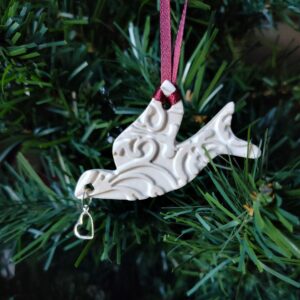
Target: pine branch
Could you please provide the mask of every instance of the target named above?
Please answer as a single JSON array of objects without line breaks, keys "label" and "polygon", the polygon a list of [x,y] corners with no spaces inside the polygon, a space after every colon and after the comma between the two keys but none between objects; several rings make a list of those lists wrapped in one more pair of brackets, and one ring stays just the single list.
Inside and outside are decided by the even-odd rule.
[{"label": "pine branch", "polygon": [[[78,268],[85,262],[98,267],[99,261],[114,274],[125,268],[126,280],[130,281],[127,271],[134,265],[134,271],[141,280],[134,281],[135,291],[139,289],[150,299],[183,299],[187,293],[193,299],[275,299],[279,297],[298,300],[299,255],[299,174],[299,71],[291,69],[287,62],[296,50],[288,48],[280,52],[276,44],[270,45],[271,53],[261,62],[249,57],[257,49],[247,37],[254,29],[263,26],[274,27],[278,20],[298,29],[299,7],[297,1],[215,1],[207,3],[196,0],[190,1],[185,38],[179,72],[179,83],[185,106],[185,116],[180,133],[180,139],[185,139],[198,130],[219,107],[232,100],[236,101],[236,112],[234,122],[239,136],[247,138],[251,127],[251,137],[262,144],[263,155],[260,161],[218,159],[189,186],[156,199],[132,203],[104,201],[93,201],[91,209],[95,220],[96,238],[88,244],[75,239],[72,230],[79,213],[79,204],[73,193],[76,180],[83,170],[94,168],[114,168],[111,155],[112,142],[127,125],[131,123],[144,108],[159,82],[159,43],[158,10],[155,2],[130,1],[120,7],[119,1],[32,1],[6,0],[0,2],[0,178],[0,233],[1,249],[12,248],[14,261],[22,265],[37,260],[42,262],[46,271],[58,260],[71,257]],[[173,1],[172,29],[176,29],[179,21],[180,1]]]}]

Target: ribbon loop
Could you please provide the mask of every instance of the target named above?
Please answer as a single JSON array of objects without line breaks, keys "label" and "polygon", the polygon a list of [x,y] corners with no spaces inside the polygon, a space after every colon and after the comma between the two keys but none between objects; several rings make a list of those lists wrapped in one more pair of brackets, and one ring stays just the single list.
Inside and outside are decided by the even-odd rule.
[{"label": "ribbon loop", "polygon": [[182,42],[185,23],[186,15],[188,0],[185,0],[184,7],[182,13],[174,48],[173,61],[172,65],[172,53],[171,30],[171,19],[170,0],[160,0],[160,40],[161,62],[161,84],[166,80],[170,81],[174,84],[176,83],[179,63],[180,58],[180,54]]}]

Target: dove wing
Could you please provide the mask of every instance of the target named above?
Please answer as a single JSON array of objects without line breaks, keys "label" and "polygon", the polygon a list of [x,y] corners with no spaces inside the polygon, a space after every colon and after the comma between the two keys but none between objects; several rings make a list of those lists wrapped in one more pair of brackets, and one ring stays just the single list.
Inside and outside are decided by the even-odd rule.
[{"label": "dove wing", "polygon": [[167,158],[173,157],[175,153],[176,136],[181,123],[184,111],[182,101],[180,101],[173,105],[167,110],[162,107],[162,103],[154,99],[153,98],[145,110],[139,117],[116,138],[113,145],[113,157],[117,168],[118,168],[134,159],[138,159],[142,162],[153,162],[159,156],[163,156]]}]

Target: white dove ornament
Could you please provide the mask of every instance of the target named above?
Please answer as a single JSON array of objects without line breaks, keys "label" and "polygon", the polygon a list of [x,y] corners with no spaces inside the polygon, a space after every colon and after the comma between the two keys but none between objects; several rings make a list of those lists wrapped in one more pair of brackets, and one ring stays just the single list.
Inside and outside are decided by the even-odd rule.
[{"label": "white dove ornament", "polygon": [[[230,102],[205,126],[184,142],[178,143],[176,138],[184,112],[183,106],[179,93],[173,83],[176,83],[183,35],[187,9],[188,0],[184,0],[184,5],[174,47],[173,60],[172,56],[170,0],[160,0],[160,39],[161,61],[161,80],[162,84],[143,113],[115,139],[113,146],[113,157],[116,166],[115,170],[92,169],[83,173],[77,183],[74,196],[82,200],[82,212],[74,228],[74,232],[77,237],[83,239],[92,239],[94,232],[92,216],[88,212],[88,205],[92,198],[124,200],[140,200],[161,195],[180,188],[194,179],[197,175],[214,157],[224,154],[243,157],[256,158],[260,156],[260,151],[258,147],[237,138],[231,130],[231,122],[234,109],[234,103]],[[88,217],[92,224],[89,235],[80,234],[79,229],[83,222],[83,217]],[[167,110],[163,104],[164,100],[172,105]],[[87,200],[88,204],[84,205]]]},{"label": "white dove ornament", "polygon": [[[84,172],[78,181],[75,192],[76,198],[82,198],[88,186],[93,188],[89,190],[89,197],[102,199],[139,200],[159,196],[182,187],[194,179],[203,168],[216,156],[224,154],[254,159],[260,157],[260,151],[258,147],[236,137],[231,130],[231,122],[234,111],[234,103],[230,102],[220,111],[215,115],[211,121],[190,138],[179,144],[175,139],[181,123],[184,111],[182,101],[178,101],[167,110],[163,108],[162,102],[153,98],[144,112],[127,128],[115,139],[113,146],[113,156],[116,166],[115,170],[92,169]],[[175,92],[176,88],[170,81],[166,80],[162,84],[160,88],[166,97]]]}]

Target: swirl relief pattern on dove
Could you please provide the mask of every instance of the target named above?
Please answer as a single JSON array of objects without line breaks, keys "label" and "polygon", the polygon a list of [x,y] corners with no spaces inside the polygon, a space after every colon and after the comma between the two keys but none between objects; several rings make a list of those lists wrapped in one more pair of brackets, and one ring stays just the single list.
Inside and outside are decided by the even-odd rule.
[{"label": "swirl relief pattern on dove", "polygon": [[120,186],[121,181],[123,192],[125,187],[135,186],[134,195],[139,194],[137,198],[142,198],[141,191],[151,197],[162,195],[166,190],[177,186],[177,180],[173,171],[171,160],[175,155],[175,139],[180,126],[183,114],[183,106],[181,101],[172,106],[168,111],[164,109],[159,101],[152,99],[148,107],[140,117],[115,140],[113,148],[113,155],[118,171],[115,178],[111,184]]},{"label": "swirl relief pattern on dove", "polygon": [[[234,111],[234,103],[230,102],[202,128],[190,138],[181,143],[176,143],[176,137],[181,124],[184,111],[182,101],[178,101],[167,110],[163,108],[162,103],[153,98],[143,113],[127,128],[118,136],[113,145],[113,156],[117,170],[107,170],[97,169],[85,171],[78,182],[75,193],[78,198],[82,196],[85,184],[93,184],[94,190],[90,193],[90,197],[105,199],[117,199],[134,200],[155,197],[180,188],[194,179],[205,166],[217,155],[225,154],[243,157],[256,158],[260,156],[260,151],[258,147],[236,137],[231,130],[231,122]],[[168,81],[168,87],[176,88]]]}]

